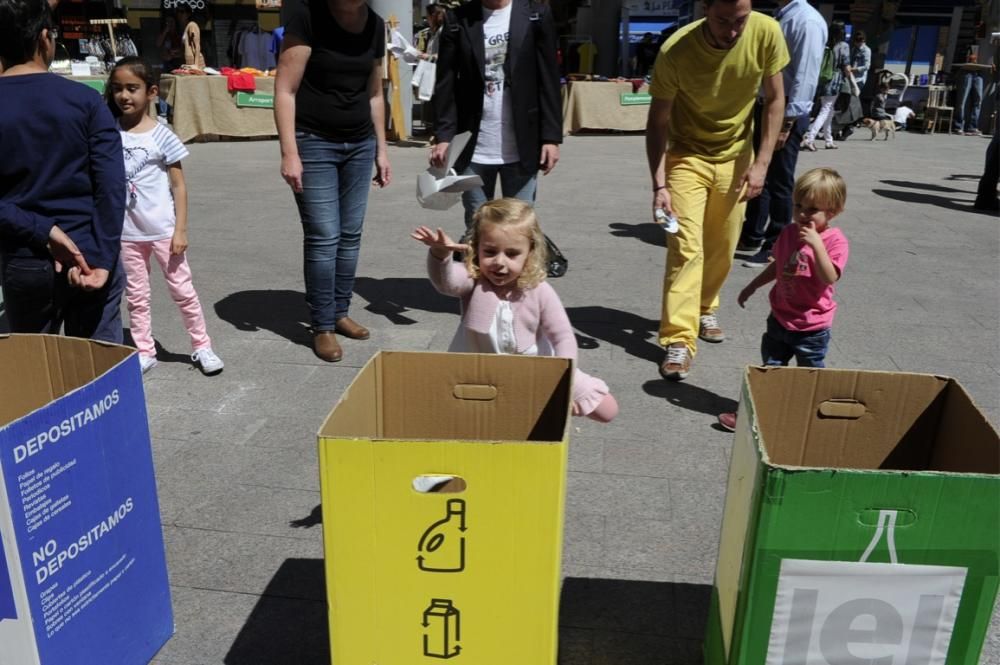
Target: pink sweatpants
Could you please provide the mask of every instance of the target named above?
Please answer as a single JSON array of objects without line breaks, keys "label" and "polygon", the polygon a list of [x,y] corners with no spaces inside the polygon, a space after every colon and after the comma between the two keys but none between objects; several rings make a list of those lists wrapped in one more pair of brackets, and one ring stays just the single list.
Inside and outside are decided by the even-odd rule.
[{"label": "pink sweatpants", "polygon": [[179,308],[192,344],[192,351],[212,346],[207,334],[204,314],[197,294],[192,283],[192,274],[185,254],[175,255],[170,254],[171,238],[161,240],[145,242],[123,241],[121,255],[127,278],[126,297],[132,337],[139,352],[144,355],[155,356],[155,348],[151,328],[150,256],[154,255],[162,270],[171,296]]}]

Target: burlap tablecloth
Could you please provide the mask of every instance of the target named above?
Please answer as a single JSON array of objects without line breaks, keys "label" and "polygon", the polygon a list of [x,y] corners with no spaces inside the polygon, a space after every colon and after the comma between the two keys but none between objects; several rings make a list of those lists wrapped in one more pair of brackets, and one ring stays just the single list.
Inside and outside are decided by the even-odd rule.
[{"label": "burlap tablecloth", "polygon": [[[649,107],[645,105],[622,106],[620,100],[620,94],[633,92],[632,83],[625,81],[570,81],[565,91],[563,101],[563,128],[564,134],[574,133],[582,129],[633,131],[644,131]],[[645,84],[640,91],[647,91]]]},{"label": "burlap tablecloth", "polygon": [[[217,137],[261,138],[278,136],[272,109],[258,108],[237,108],[234,94],[227,91],[227,78],[223,76],[180,76],[164,75],[161,79],[160,93],[173,108],[173,130],[183,142],[198,140],[211,140]],[[274,78],[256,78],[256,93],[274,95]]]}]

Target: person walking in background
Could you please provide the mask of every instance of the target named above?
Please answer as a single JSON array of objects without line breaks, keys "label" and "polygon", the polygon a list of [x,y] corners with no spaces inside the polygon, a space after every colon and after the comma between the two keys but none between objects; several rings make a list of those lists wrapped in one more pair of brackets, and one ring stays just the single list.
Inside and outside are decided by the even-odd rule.
[{"label": "person walking in background", "polygon": [[863,90],[866,83],[871,64],[872,57],[870,48],[866,43],[866,33],[862,30],[855,30],[852,36],[850,52],[850,70],[859,89]]},{"label": "person walking in background", "polygon": [[[824,367],[830,340],[830,332],[837,306],[834,296],[835,285],[841,278],[848,259],[849,249],[847,238],[842,231],[830,224],[845,209],[847,193],[846,185],[839,173],[830,168],[817,168],[804,173],[794,185],[795,223],[784,228],[774,248],[774,260],[741,291],[737,302],[742,308],[757,289],[775,281],[769,295],[771,311],[761,343],[761,364],[769,366],[786,366],[794,356],[799,367]],[[722,413],[718,418],[720,426],[730,431],[735,429],[736,413]]]},{"label": "person walking in background", "polygon": [[557,34],[549,6],[529,0],[475,0],[448,12],[441,34],[433,99],[436,116],[435,138],[429,161],[433,167],[444,167],[451,141],[458,133],[471,132],[471,139],[455,163],[456,172],[481,176],[484,186],[463,193],[465,227],[469,229],[478,206],[494,197],[498,177],[503,195],[534,203],[536,197],[538,169],[548,175],[557,164],[562,136],[562,116],[559,75],[556,51]]},{"label": "person walking in background", "polygon": [[[436,232],[425,226],[418,227],[410,236],[429,247],[427,262],[429,276],[436,290],[443,294],[462,299],[462,320],[448,351],[554,356],[576,360],[578,352],[576,338],[566,312],[554,289],[546,282],[546,245],[534,211],[529,202],[507,198],[484,203],[475,214],[468,244],[456,243],[439,228]],[[618,405],[604,381],[575,369],[573,384],[573,414],[589,417],[600,422],[610,422],[618,414]],[[454,252],[463,252],[465,260],[462,265],[450,259]]]},{"label": "person walking in background", "polygon": [[362,0],[332,0],[322,3],[292,0],[282,7],[282,22],[286,29],[275,82],[275,116],[281,152],[281,175],[293,190],[304,233],[304,265],[306,298],[310,311],[315,355],[326,362],[341,361],[343,353],[335,333],[354,339],[368,339],[371,333],[348,316],[354,284],[370,184],[385,188],[392,180],[385,136],[385,112],[382,79],[385,38],[384,21]]},{"label": "person walking in background", "polygon": [[839,22],[835,22],[830,25],[827,46],[830,50],[833,61],[833,69],[832,76],[826,83],[819,86],[820,108],[803,139],[801,147],[810,151],[817,151],[814,141],[817,136],[821,134],[825,141],[825,148],[830,149],[837,149],[832,132],[832,126],[834,106],[845,82],[846,74],[850,67],[850,48],[844,40],[844,24]]},{"label": "person walking in background", "polygon": [[191,271],[187,261],[187,191],[180,161],[190,153],[171,130],[151,118],[148,113],[149,104],[157,98],[158,91],[152,71],[139,57],[121,59],[113,68],[107,84],[107,96],[117,114],[124,152],[128,195],[122,239],[122,258],[127,277],[126,299],[132,337],[139,354],[141,368],[144,374],[157,364],[155,344],[151,327],[150,257],[155,257],[165,277],[170,295],[181,312],[192,346],[192,360],[206,376],[222,372],[224,364],[212,349],[200,300],[193,286]]},{"label": "person walking in background", "polygon": [[[789,63],[788,50],[780,26],[774,19],[752,11],[751,0],[705,0],[706,17],[680,29],[664,44],[655,63],[646,131],[646,152],[652,183],[652,208],[674,215],[680,224],[677,233],[668,235],[659,341],[667,350],[659,371],[666,379],[685,379],[696,351],[696,339],[717,343],[726,339],[716,316],[721,289],[731,267],[744,216],[745,202],[761,194],[782,124],[785,102],[781,70]],[[754,156],[751,115],[761,85],[764,91],[760,147]]]},{"label": "person walking in background", "polygon": [[[789,65],[783,69],[783,81],[786,97],[783,123],[775,146],[775,150],[760,196],[749,201],[738,250],[754,252],[754,256],[742,264],[749,267],[764,267],[769,260],[771,248],[783,228],[792,220],[792,195],[795,179],[795,172],[801,141],[808,126],[827,39],[827,28],[824,18],[805,0],[778,0],[779,9],[775,16],[778,21],[787,43],[791,59]],[[760,145],[763,103],[758,99],[754,116],[754,148]]]},{"label": "person walking in background", "polygon": [[67,335],[117,343],[124,339],[119,304],[126,283],[119,256],[125,199],[125,182],[121,140],[109,109],[95,90],[47,71],[55,54],[54,20],[47,0],[0,0],[0,98],[10,101],[0,104],[0,245],[4,302],[12,332],[57,334],[62,327]]}]

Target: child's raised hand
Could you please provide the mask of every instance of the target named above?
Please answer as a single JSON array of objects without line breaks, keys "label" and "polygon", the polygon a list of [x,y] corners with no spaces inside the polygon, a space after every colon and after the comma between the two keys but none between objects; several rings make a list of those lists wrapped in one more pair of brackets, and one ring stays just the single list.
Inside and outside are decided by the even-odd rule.
[{"label": "child's raised hand", "polygon": [[822,240],[819,233],[816,231],[814,222],[811,221],[804,224],[800,224],[798,228],[798,239],[802,242],[816,249],[817,245],[822,245]]},{"label": "child's raised hand", "polygon": [[466,252],[469,248],[467,244],[459,243],[455,243],[440,227],[435,231],[426,226],[418,226],[411,234],[412,238],[428,246],[433,254],[438,258],[443,258],[453,252]]}]

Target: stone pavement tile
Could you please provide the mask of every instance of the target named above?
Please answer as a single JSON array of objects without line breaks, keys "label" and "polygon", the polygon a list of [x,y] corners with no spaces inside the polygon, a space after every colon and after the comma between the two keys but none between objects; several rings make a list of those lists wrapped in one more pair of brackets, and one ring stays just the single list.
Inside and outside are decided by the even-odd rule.
[{"label": "stone pavement tile", "polygon": [[660,582],[612,579],[568,578],[562,583],[560,625],[578,628],[699,640],[704,634],[709,607],[710,587],[706,585],[679,584],[670,582]]},{"label": "stone pavement tile", "polygon": [[268,416],[260,414],[242,413],[221,413],[199,409],[175,407],[159,408],[155,414],[150,414],[149,423],[151,435],[155,439],[162,437],[186,441],[241,443],[250,440],[268,421]]},{"label": "stone pavement tile", "polygon": [[[581,427],[577,427],[577,423],[582,419],[574,417],[571,423],[568,464],[568,471],[587,472],[598,472],[602,470],[606,441],[600,436],[600,432],[589,429],[585,430]],[[588,424],[592,424],[596,427],[602,427],[598,424],[588,420]]]},{"label": "stone pavement tile", "polygon": [[253,436],[249,441],[250,445],[262,448],[274,448],[289,447],[306,449],[317,455],[317,434],[323,422],[335,403],[325,397],[304,409],[301,416],[288,415],[268,416],[266,422]]},{"label": "stone pavement tile", "polygon": [[295,528],[292,523],[309,518],[321,502],[319,491],[264,487],[257,485],[247,485],[235,480],[228,482],[226,492],[202,490],[202,483],[191,481],[182,485],[179,479],[174,479],[171,489],[180,493],[187,490],[189,499],[186,505],[179,508],[173,516],[172,524],[176,526],[202,526],[218,530],[261,535],[271,535],[289,538],[308,539],[312,537],[309,530]]},{"label": "stone pavement tile", "polygon": [[[211,529],[168,526],[164,528],[164,538],[171,569],[170,581],[172,586],[258,595],[264,593],[271,583],[276,570],[288,558],[322,561],[323,552],[321,538],[317,536],[305,539],[277,537],[253,533],[236,533]],[[311,579],[288,579],[281,592],[288,597],[322,601],[325,593],[323,585]]]},{"label": "stone pavement tile", "polygon": [[1000,374],[992,367],[981,362],[970,362],[957,359],[948,355],[948,349],[914,350],[904,348],[891,352],[890,356],[896,365],[900,367],[902,371],[935,374],[953,377],[963,383],[982,385],[997,385],[1000,380]]},{"label": "stone pavement tile", "polygon": [[[1000,345],[995,344],[997,337],[996,333],[983,329],[978,324],[974,326],[940,325],[928,325],[918,326],[906,332],[907,346],[918,349],[926,349],[935,355],[946,356],[965,362],[981,362],[1000,364]],[[845,348],[849,347],[860,354],[861,352],[879,354],[891,352],[899,348],[899,334],[889,334],[882,336],[862,333],[854,331],[843,334],[834,331],[833,338],[837,339],[839,345]]]},{"label": "stone pavement tile", "polygon": [[559,631],[558,658],[557,665],[592,665],[592,657],[594,645],[594,631],[587,629],[581,629],[565,626],[560,626]]},{"label": "stone pavement tile", "polygon": [[173,472],[184,483],[212,485],[222,480],[228,480],[227,487],[236,484],[264,489],[280,489],[319,492],[318,455],[315,437],[306,435],[296,445],[274,446],[265,447],[243,442],[190,442],[172,463]]},{"label": "stone pavement tile", "polygon": [[692,523],[683,517],[671,520],[658,520],[637,518],[626,515],[605,518],[605,537],[608,544],[605,549],[605,562],[608,567],[630,567],[636,569],[648,569],[669,570],[704,583],[710,583],[713,574],[718,542],[718,523],[708,524]]},{"label": "stone pavement tile", "polygon": [[600,566],[603,561],[604,535],[604,516],[596,514],[567,510],[565,517],[563,556],[563,563],[564,569],[568,566]]},{"label": "stone pavement tile", "polygon": [[[274,573],[273,588],[261,595],[234,593],[178,587],[172,588],[177,634],[161,651],[150,665],[330,665],[326,601],[288,596],[285,590],[284,578],[305,577],[322,586],[322,561],[310,559],[286,559]],[[188,636],[184,641],[176,638],[181,635]]]},{"label": "stone pavement tile", "polygon": [[990,626],[987,633],[986,643],[982,654],[981,665],[1000,665],[1000,604],[994,610]]},{"label": "stone pavement tile", "polygon": [[569,562],[564,560],[562,574],[563,579],[575,578],[609,580],[627,580],[645,582],[655,582],[670,583],[678,581],[672,571],[648,568],[636,569],[629,566],[621,567],[610,567],[602,565],[586,565]]},{"label": "stone pavement tile", "polygon": [[627,475],[638,475],[674,479],[698,479],[726,468],[724,451],[726,447],[719,442],[712,442],[684,440],[651,441],[643,440],[627,441],[620,440],[606,442],[605,452],[604,472]]},{"label": "stone pavement tile", "polygon": [[591,473],[569,472],[567,482],[566,509],[568,513],[614,516],[624,515],[631,517],[658,519],[669,519],[671,506],[669,488],[667,479],[604,473]]},{"label": "stone pavement tile", "polygon": [[205,377],[191,367],[179,368],[158,366],[148,373],[144,383],[148,399],[167,406],[190,406],[195,403],[201,410],[218,412],[247,410],[271,413],[282,407],[274,399],[275,395],[287,395],[293,393],[301,383],[320,368],[313,366],[292,365],[275,363],[269,364],[266,372],[258,365],[241,365],[237,363],[230,367],[229,363],[220,375]]},{"label": "stone pavement tile", "polygon": [[685,639],[620,632],[603,631],[599,630],[593,635],[593,650],[589,662],[593,665],[702,665],[702,639]]}]

